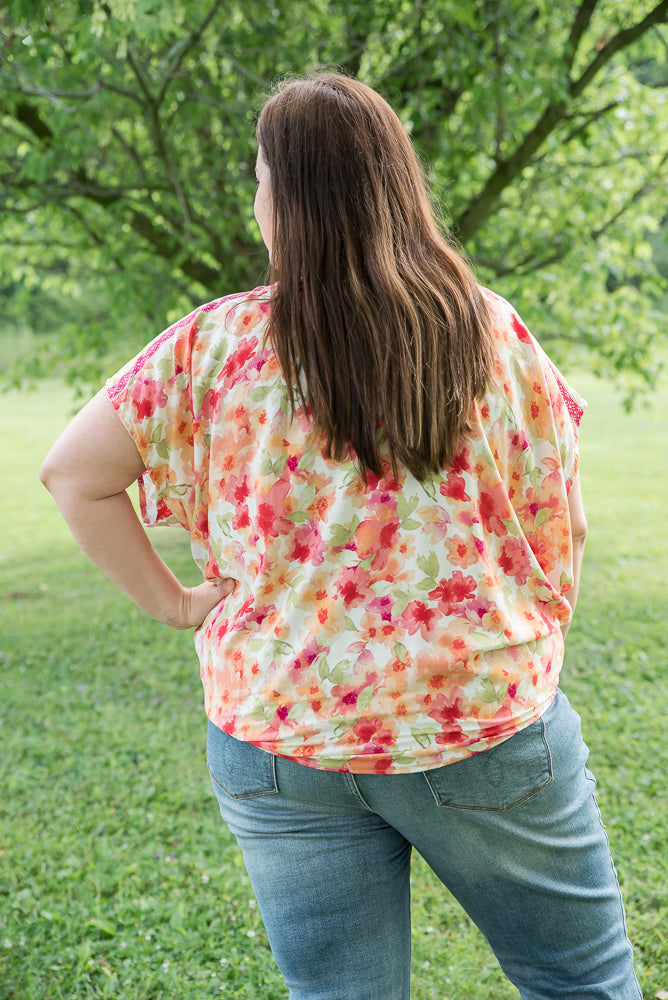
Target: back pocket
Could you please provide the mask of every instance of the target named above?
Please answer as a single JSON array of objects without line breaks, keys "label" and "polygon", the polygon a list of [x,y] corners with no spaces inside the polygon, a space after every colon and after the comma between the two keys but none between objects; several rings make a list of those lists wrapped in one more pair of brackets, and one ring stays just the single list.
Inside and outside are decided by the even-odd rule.
[{"label": "back pocket", "polygon": [[274,755],[251,744],[238,740],[221,730],[209,720],[207,735],[207,766],[213,782],[228,795],[235,799],[239,799],[262,795],[273,794],[278,791]]},{"label": "back pocket", "polygon": [[543,720],[541,717],[533,724],[494,747],[468,758],[423,774],[438,805],[470,810],[505,811],[525,801],[549,784],[552,779],[552,763]]}]

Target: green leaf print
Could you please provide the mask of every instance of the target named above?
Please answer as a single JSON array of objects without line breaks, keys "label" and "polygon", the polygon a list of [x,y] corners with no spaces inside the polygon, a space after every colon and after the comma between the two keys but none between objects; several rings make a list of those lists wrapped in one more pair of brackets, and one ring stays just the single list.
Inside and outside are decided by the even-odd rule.
[{"label": "green leaf print", "polygon": [[[338,662],[327,676],[327,680],[329,680],[331,684],[336,685],[344,684],[349,679],[351,670],[351,663],[347,660],[343,660]],[[325,678],[321,676],[323,681]]]},{"label": "green leaf print", "polygon": [[397,499],[397,513],[402,523],[402,527],[407,527],[404,523],[416,509],[419,503],[419,497],[416,496],[408,498],[400,494]]},{"label": "green leaf print", "polygon": [[478,689],[480,693],[478,696],[483,703],[489,704],[495,702],[500,702],[502,699],[494,685],[489,678],[483,678]]},{"label": "green leaf print", "polygon": [[422,556],[418,556],[417,561],[419,567],[427,577],[435,583],[439,570],[439,562],[435,552],[433,550],[428,557]]},{"label": "green leaf print", "polygon": [[435,733],[434,731],[422,728],[411,728],[411,734],[416,743],[423,749],[427,749],[432,745]]},{"label": "green leaf print", "polygon": [[169,460],[170,454],[170,449],[168,444],[166,440],[163,439],[156,443],[155,448],[155,452],[161,459],[165,461]]},{"label": "green leaf print", "polygon": [[259,386],[249,392],[247,397],[254,402],[261,402],[266,399],[273,387],[273,384],[267,385]]},{"label": "green leaf print", "polygon": [[407,650],[405,645],[397,640],[394,645],[394,651],[395,655],[402,663],[406,663],[407,657]]},{"label": "green leaf print", "polygon": [[552,509],[548,507],[538,509],[534,523],[535,527],[539,528],[546,524],[550,518],[552,514]]},{"label": "green leaf print", "polygon": [[373,685],[369,685],[360,692],[357,701],[357,709],[361,712],[365,711],[370,705],[374,695],[374,689]]}]

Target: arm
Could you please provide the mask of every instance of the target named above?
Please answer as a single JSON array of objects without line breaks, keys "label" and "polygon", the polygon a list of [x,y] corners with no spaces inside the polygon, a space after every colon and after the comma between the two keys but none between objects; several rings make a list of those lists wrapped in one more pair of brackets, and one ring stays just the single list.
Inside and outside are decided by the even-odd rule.
[{"label": "arm", "polygon": [[[573,482],[569,495],[569,508],[573,553],[573,586],[565,596],[574,613],[578,594],[582,562],[587,532],[587,525],[584,510],[579,475],[578,473]],[[565,637],[569,626],[564,624],[561,631]]]},{"label": "arm", "polygon": [[235,588],[234,580],[208,581],[194,588],[184,588],[153,548],[136,514],[126,489],[145,469],[134,442],[120,421],[106,392],[102,389],[76,416],[50,450],[41,468],[40,479],[53,496],[74,537],[87,556],[142,610],[155,619],[176,628],[188,628],[200,625],[208,613]]}]

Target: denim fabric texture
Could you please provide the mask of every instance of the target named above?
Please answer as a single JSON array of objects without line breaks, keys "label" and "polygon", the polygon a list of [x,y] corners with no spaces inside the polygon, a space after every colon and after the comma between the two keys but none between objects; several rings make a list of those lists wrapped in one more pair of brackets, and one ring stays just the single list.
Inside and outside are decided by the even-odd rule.
[{"label": "denim fabric texture", "polygon": [[[415,847],[485,935],[502,968],[525,1000],[641,1000],[618,883],[594,794],[595,781],[585,765],[589,753],[581,735],[580,718],[560,691],[540,720],[489,751],[432,771],[395,775],[356,775],[312,769],[236,740],[209,723],[207,749],[208,765],[221,814],[240,845],[276,961],[288,985],[290,1000],[408,1000],[410,993],[410,862]],[[447,944],[434,951],[434,961],[448,963]]]}]

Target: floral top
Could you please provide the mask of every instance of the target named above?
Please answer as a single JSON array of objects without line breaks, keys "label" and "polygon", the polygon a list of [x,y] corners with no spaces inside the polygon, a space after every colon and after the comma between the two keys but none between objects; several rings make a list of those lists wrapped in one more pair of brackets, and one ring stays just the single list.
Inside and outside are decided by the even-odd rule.
[{"label": "floral top", "polygon": [[291,421],[286,387],[272,349],[263,343],[272,289],[264,287],[207,304],[161,334],[108,382],[108,394],[148,469],[140,481],[140,502],[146,524],[180,523],[190,534],[194,558],[207,578],[232,576],[237,589],[213,610],[195,634],[208,718],[235,737],[313,767],[354,772],[401,773],[435,768],[487,749],[537,720],[555,694],[564,648],[560,626],[570,619],[570,607],[565,597],[573,581],[568,494],[577,466],[577,428],[585,403],[569,388],[508,303],[484,289],[496,343],[494,381],[451,465],[422,484],[406,472],[395,479],[387,465],[381,479],[370,473],[366,485],[352,462],[327,459],[303,409]]}]

